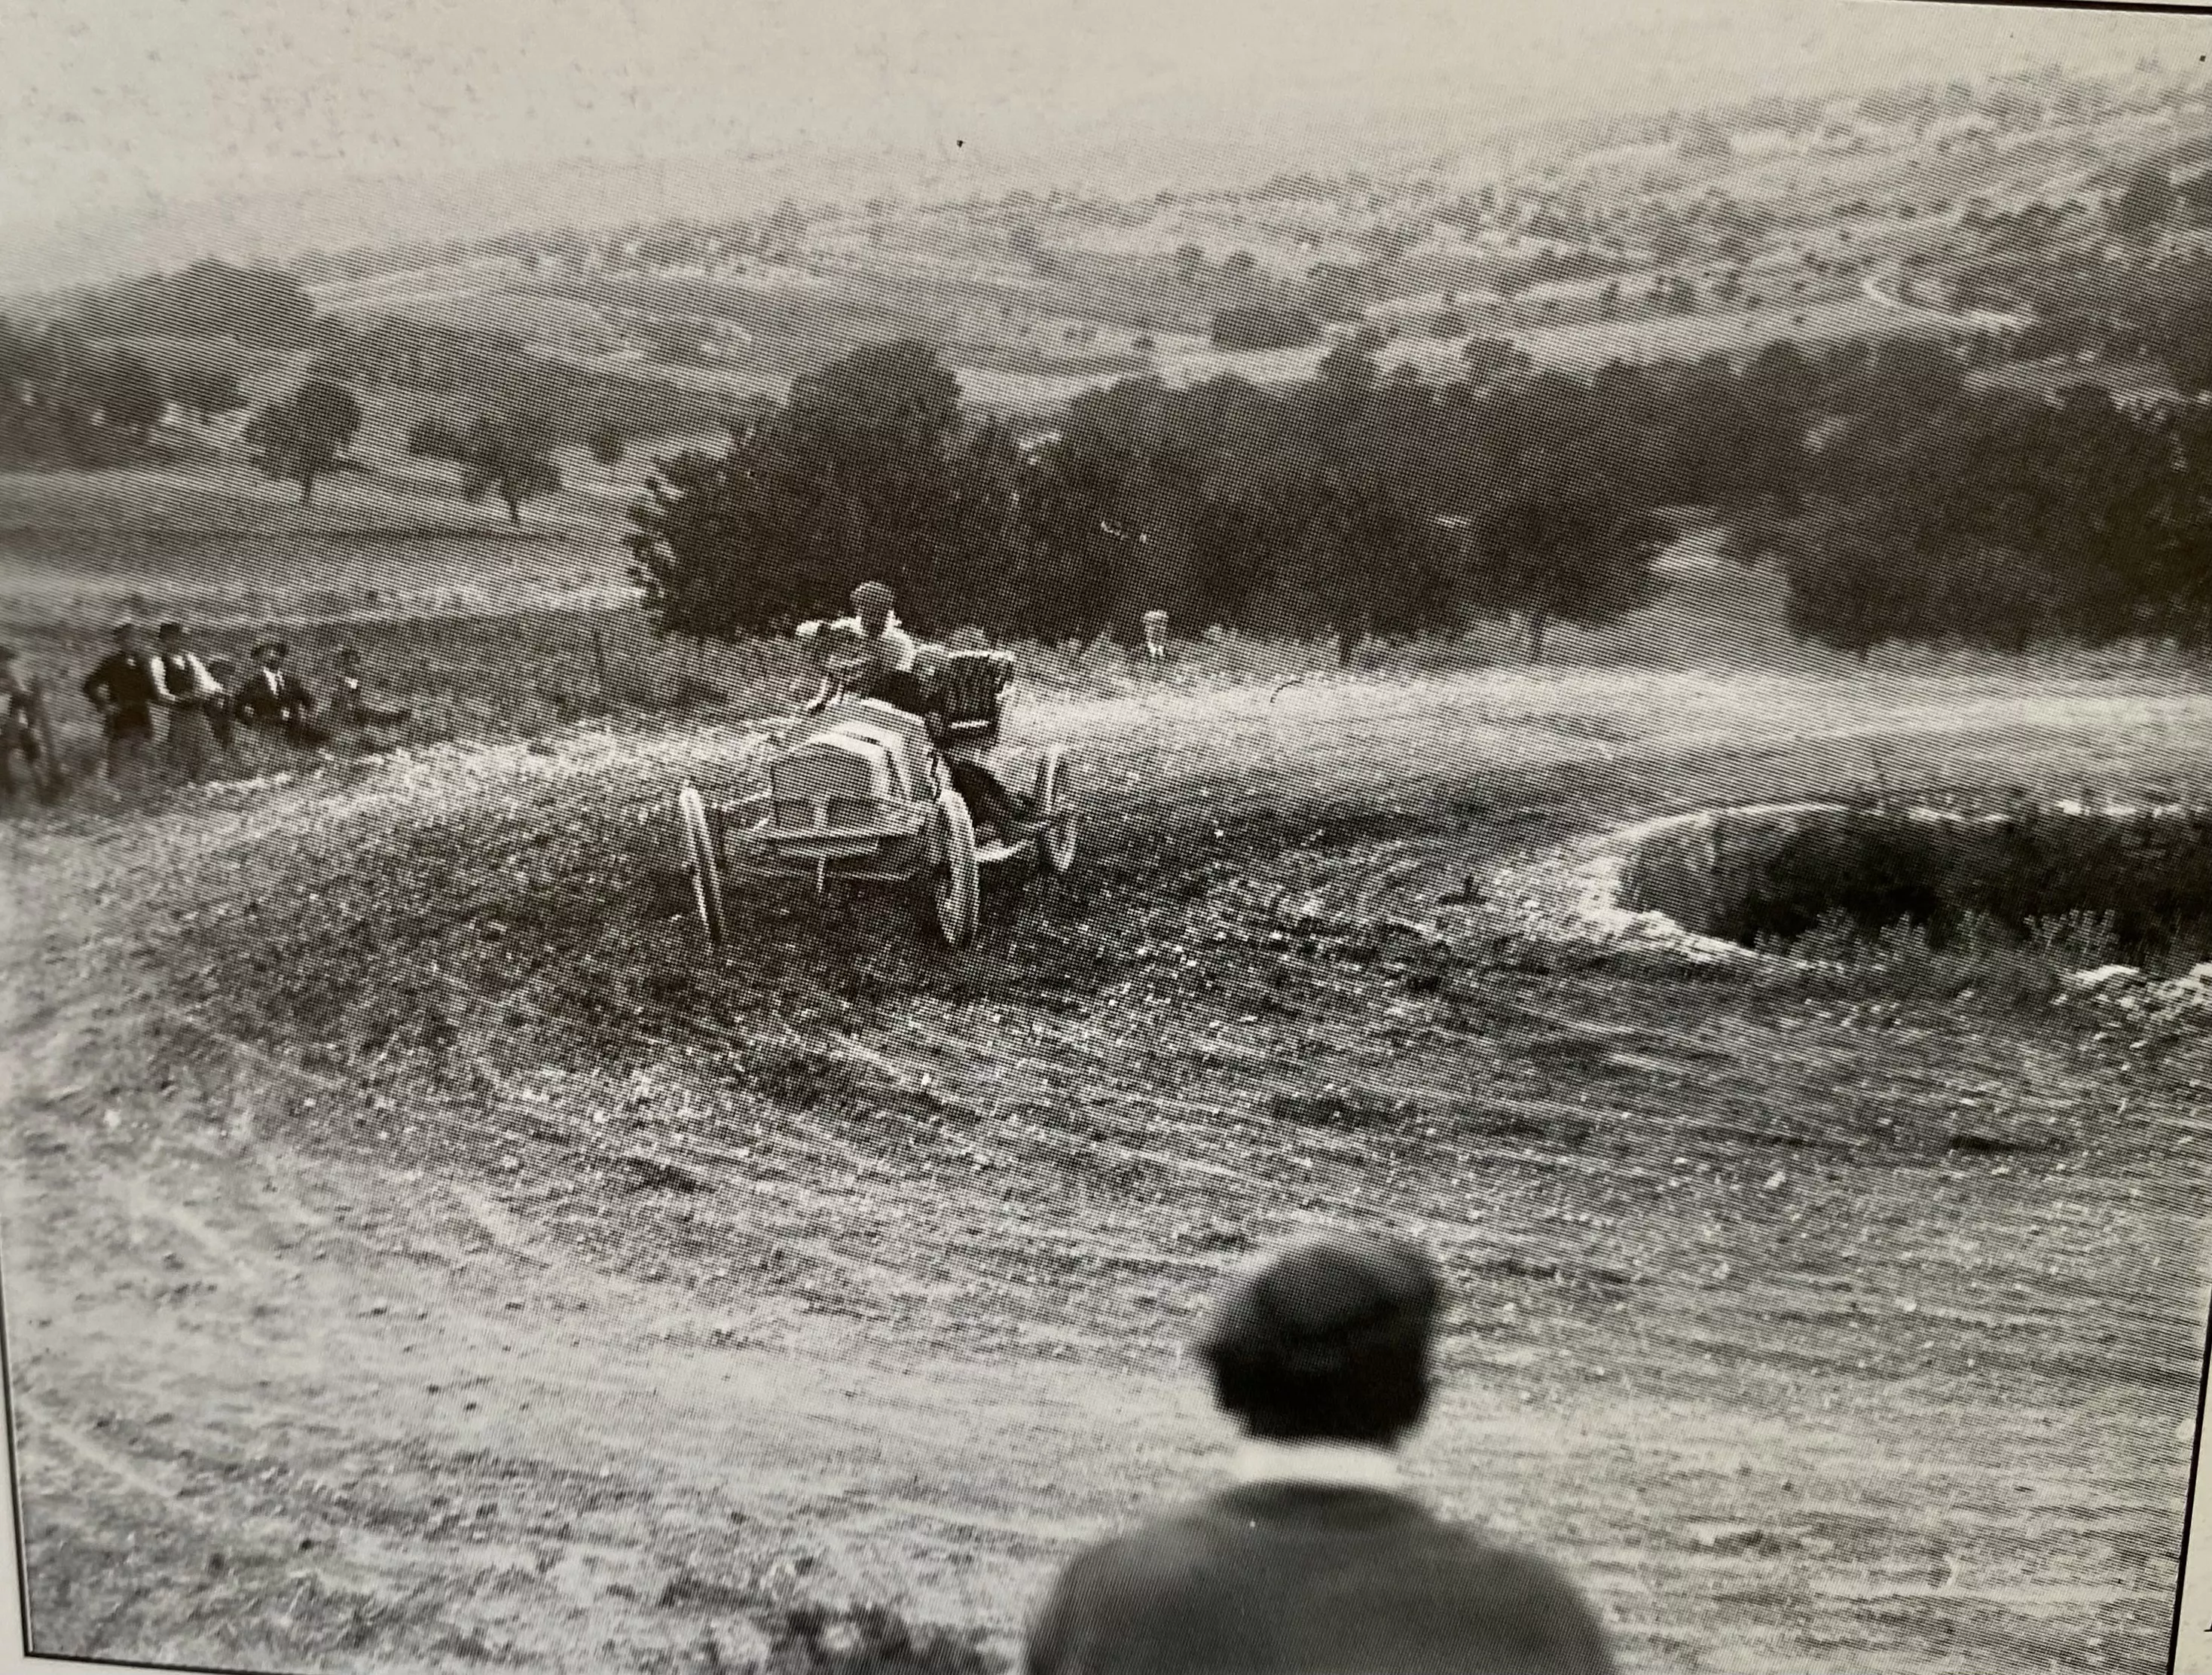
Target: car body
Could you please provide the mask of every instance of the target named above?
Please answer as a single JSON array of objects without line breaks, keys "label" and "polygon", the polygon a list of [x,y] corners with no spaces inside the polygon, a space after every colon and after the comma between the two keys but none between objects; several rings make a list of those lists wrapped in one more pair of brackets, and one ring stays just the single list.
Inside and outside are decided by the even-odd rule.
[{"label": "car body", "polygon": [[981,869],[1032,857],[1047,874],[1064,874],[1073,864],[1075,816],[1073,776],[1066,752],[1056,745],[1043,750],[1019,815],[988,843],[978,843],[974,814],[955,783],[954,762],[980,760],[998,745],[1013,665],[1003,652],[951,652],[933,656],[922,688],[930,698],[926,716],[850,691],[849,675],[830,662],[819,705],[778,739],[762,763],[757,789],[733,802],[711,808],[689,783],[678,796],[684,867],[697,917],[711,943],[727,939],[721,880],[730,874],[808,880],[824,894],[834,885],[908,887],[937,937],[951,947],[965,947],[977,932]]}]

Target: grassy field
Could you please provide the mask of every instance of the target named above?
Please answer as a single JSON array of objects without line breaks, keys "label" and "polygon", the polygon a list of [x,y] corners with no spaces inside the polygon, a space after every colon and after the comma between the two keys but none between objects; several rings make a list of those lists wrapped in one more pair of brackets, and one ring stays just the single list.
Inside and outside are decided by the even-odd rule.
[{"label": "grassy field", "polygon": [[[1214,311],[1250,295],[1224,264],[1248,259],[1258,285],[1296,287],[1322,263],[1365,272],[1371,320],[1426,313],[1449,290],[1488,332],[1507,327],[1540,362],[1586,369],[1610,359],[1747,352],[1781,335],[1810,342],[1950,330],[1941,317],[1885,309],[1855,293],[1859,274],[1912,258],[1945,261],[1976,243],[1959,218],[1972,199],[2000,210],[2079,197],[2098,170],[2125,169],[2175,143],[2185,131],[2130,119],[2033,136],[1888,137],[1852,154],[1784,149],[1690,166],[1665,149],[1603,155],[1536,174],[1401,181],[1118,203],[1079,198],[855,209],[820,216],[792,246],[640,272],[605,267],[530,270],[509,258],[479,256],[435,267],[317,288],[325,307],[359,321],[386,313],[514,334],[538,354],[598,370],[641,374],[699,393],[781,396],[791,379],[872,339],[913,334],[937,345],[978,402],[1022,416],[1045,416],[1076,393],[1152,366],[1173,382],[1232,374],[1264,381],[1305,376],[1322,350],[1219,355],[1206,341]],[[1766,231],[1735,259],[1706,247],[1681,271],[1708,290],[1698,315],[1606,321],[1572,318],[1599,280],[1528,287],[1504,302],[1490,288],[1543,249],[1598,250],[1536,237],[1517,224],[1490,224],[1474,234],[1436,219],[1460,192],[1569,193],[1622,224],[1658,204],[1689,223],[1720,198],[1767,219]],[[659,322],[707,322],[725,334],[713,357],[662,359]],[[1436,377],[1456,375],[1458,344],[1408,334],[1388,355]],[[1742,267],[1759,309],[1714,304],[1710,283],[1725,267]],[[1678,269],[1645,253],[1620,279],[1631,299]],[[1400,239],[1403,255],[1376,260],[1378,232]],[[1200,261],[1187,273],[1175,253],[1188,247]]]},{"label": "grassy field", "polygon": [[[94,770],[98,734],[75,684],[106,649],[113,615],[187,614],[203,655],[229,655],[246,668],[250,644],[264,629],[281,628],[293,646],[293,667],[314,689],[327,689],[340,645],[359,651],[378,699],[414,712],[382,742],[416,745],[546,734],[587,719],[717,709],[749,716],[781,713],[807,670],[792,645],[703,646],[656,635],[626,581],[618,519],[623,479],[647,467],[635,456],[613,471],[583,465],[567,494],[532,504],[520,531],[499,512],[465,507],[437,484],[383,477],[337,481],[312,509],[251,471],[0,475],[0,551],[15,559],[0,603],[0,635],[54,691],[63,751],[82,776]],[[1655,603],[1603,628],[1555,624],[1547,637],[1550,666],[1764,670],[1839,679],[1861,668],[1852,659],[1795,640],[1783,619],[1787,589],[1772,569],[1747,570],[1718,556],[1708,534],[1693,534],[1662,558]],[[1164,676],[1109,643],[1080,652],[1031,645],[1019,649],[1025,686],[1040,692],[1091,697],[1174,696],[1331,675],[1338,663],[1334,641],[1263,644],[1219,633],[1181,643]],[[2024,680],[2194,677],[2191,665],[2157,649],[2128,645],[2092,652],[2046,649],[2027,661],[1948,648],[1883,648],[1863,667],[1867,679],[1940,675]],[[1458,640],[1364,646],[1355,661],[1369,673],[1425,678],[1522,665],[1527,653],[1518,624],[1480,622]],[[267,767],[257,756],[232,770],[248,775]]]}]

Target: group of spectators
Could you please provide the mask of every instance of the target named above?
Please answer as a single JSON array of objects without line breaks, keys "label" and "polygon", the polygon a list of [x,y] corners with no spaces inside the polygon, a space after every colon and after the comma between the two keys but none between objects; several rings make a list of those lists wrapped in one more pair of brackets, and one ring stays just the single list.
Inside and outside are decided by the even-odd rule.
[{"label": "group of spectators", "polygon": [[374,709],[365,700],[359,655],[349,646],[337,651],[337,685],[326,706],[289,667],[289,646],[281,637],[265,637],[252,646],[252,671],[239,679],[234,660],[220,655],[204,659],[193,649],[185,624],[171,619],[157,625],[155,648],[148,651],[137,623],[124,619],[113,626],[114,648],[82,681],[82,693],[102,719],[108,777],[118,785],[131,783],[143,770],[156,746],[156,712],[166,717],[165,744],[170,771],[182,780],[207,778],[221,761],[234,758],[248,737],[276,748],[316,752],[330,744],[336,732],[403,724],[410,712]]}]

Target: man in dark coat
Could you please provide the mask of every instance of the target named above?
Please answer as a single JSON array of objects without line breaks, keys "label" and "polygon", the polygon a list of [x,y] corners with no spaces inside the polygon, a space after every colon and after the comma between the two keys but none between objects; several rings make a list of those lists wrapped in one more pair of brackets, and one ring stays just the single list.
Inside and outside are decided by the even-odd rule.
[{"label": "man in dark coat", "polygon": [[260,666],[237,690],[231,700],[231,712],[238,722],[252,728],[274,728],[293,745],[311,749],[327,741],[326,736],[312,719],[316,705],[312,691],[285,667],[289,650],[286,642],[272,637],[255,644],[252,653]]},{"label": "man in dark coat", "polygon": [[341,646],[337,652],[338,685],[332,705],[332,716],[337,726],[362,730],[378,727],[389,728],[404,726],[413,718],[410,709],[383,709],[370,704],[366,697],[360,655],[350,646]]},{"label": "man in dark coat", "polygon": [[1237,1486],[1077,1557],[1030,1629],[1024,1666],[1030,1675],[1611,1675],[1613,1666],[1604,1629],[1575,1588],[1553,1565],[1439,1520],[1398,1488],[1394,1448],[1425,1416],[1430,1393],[1430,1339],[1439,1294],[1434,1270],[1422,1252],[1395,1240],[1331,1234],[1294,1246],[1226,1291],[1200,1343],[1219,1404],[1246,1433]]},{"label": "man in dark coat", "polygon": [[151,671],[139,643],[137,624],[126,620],[117,623],[112,632],[117,649],[96,666],[82,685],[85,696],[101,716],[106,745],[107,770],[110,780],[118,783],[135,777],[154,740],[153,708],[155,693]]}]

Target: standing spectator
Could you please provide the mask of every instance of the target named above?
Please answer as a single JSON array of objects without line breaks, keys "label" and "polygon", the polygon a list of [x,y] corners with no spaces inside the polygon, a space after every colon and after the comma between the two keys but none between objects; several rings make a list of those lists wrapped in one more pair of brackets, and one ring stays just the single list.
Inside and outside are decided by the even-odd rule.
[{"label": "standing spectator", "polygon": [[0,714],[0,795],[12,798],[15,788],[14,761],[19,753],[34,780],[40,773],[41,752],[38,728],[39,708],[42,697],[36,683],[21,671],[15,649],[0,646],[0,700],[4,700],[4,714]]},{"label": "standing spectator", "polygon": [[1143,614],[1142,622],[1146,658],[1150,662],[1164,662],[1168,655],[1168,614],[1164,610],[1148,610]]},{"label": "standing spectator", "polygon": [[158,626],[159,650],[150,666],[155,702],[169,710],[167,742],[173,767],[185,780],[198,780],[207,776],[215,746],[205,704],[222,690],[204,662],[188,649],[186,631],[181,624],[171,619]]},{"label": "standing spectator", "polygon": [[1395,1447],[1424,1418],[1431,1395],[1430,1341],[1439,1295],[1434,1270],[1421,1252],[1395,1240],[1328,1235],[1294,1246],[1226,1290],[1200,1343],[1219,1404],[1245,1431],[1235,1487],[1075,1558],[1032,1627],[1024,1659],[1029,1675],[1608,1675],[1613,1666],[1603,1629],[1572,1585],[1551,1564],[1438,1520],[1399,1489]]},{"label": "standing spectator", "polygon": [[365,697],[361,661],[356,649],[343,644],[337,651],[339,685],[332,708],[334,720],[338,726],[363,730],[371,727],[395,727],[404,725],[412,718],[410,709],[385,710],[370,705]]},{"label": "standing spectator", "polygon": [[206,664],[220,691],[206,701],[206,710],[210,732],[217,748],[227,758],[234,758],[234,679],[236,667],[234,661],[226,655],[210,658]]},{"label": "standing spectator", "polygon": [[153,741],[152,707],[156,697],[149,661],[141,649],[136,624],[125,619],[115,624],[112,633],[117,648],[95,667],[82,685],[85,696],[101,716],[106,747],[106,765],[110,783],[119,784],[134,780]]},{"label": "standing spectator", "polygon": [[232,705],[238,722],[258,731],[265,726],[276,728],[290,744],[304,748],[315,748],[327,742],[327,735],[311,718],[317,704],[310,690],[285,667],[289,646],[280,638],[261,640],[252,649],[260,667],[239,687]]}]

